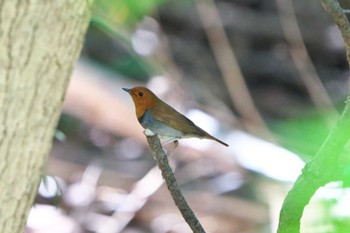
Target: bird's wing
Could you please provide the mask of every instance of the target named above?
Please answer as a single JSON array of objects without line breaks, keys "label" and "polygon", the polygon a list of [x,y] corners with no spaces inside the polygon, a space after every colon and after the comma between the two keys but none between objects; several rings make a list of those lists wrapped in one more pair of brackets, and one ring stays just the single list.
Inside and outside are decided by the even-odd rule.
[{"label": "bird's wing", "polygon": [[214,137],[196,125],[189,119],[183,115],[167,104],[163,102],[163,103],[159,105],[159,104],[152,108],[152,114],[153,118],[162,123],[190,136],[201,138],[206,138],[214,140],[226,146],[228,146],[228,144]]},{"label": "bird's wing", "polygon": [[206,132],[197,126],[189,119],[183,115],[167,104],[163,103],[160,105],[155,106],[152,110],[152,115],[154,118],[162,123],[167,125],[186,134],[188,134],[199,137],[204,137],[208,135]]}]

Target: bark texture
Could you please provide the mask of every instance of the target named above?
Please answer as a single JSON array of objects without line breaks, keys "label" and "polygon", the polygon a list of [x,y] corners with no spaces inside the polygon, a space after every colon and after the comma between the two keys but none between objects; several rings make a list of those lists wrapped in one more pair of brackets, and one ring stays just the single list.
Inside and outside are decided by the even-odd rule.
[{"label": "bark texture", "polygon": [[34,198],[46,158],[51,146],[52,138],[61,108],[69,78],[82,46],[84,36],[89,22],[92,0],[65,0],[55,1],[33,0],[0,0],[0,233],[22,233],[25,225],[26,219]]},{"label": "bark texture", "polygon": [[166,151],[162,147],[160,140],[157,135],[151,134],[146,130],[144,132],[147,138],[147,141],[160,170],[163,178],[171,195],[173,199],[175,204],[179,210],[185,220],[194,233],[205,233],[205,231],[195,214],[188,204],[181,191],[175,177],[171,167],[170,167]]}]

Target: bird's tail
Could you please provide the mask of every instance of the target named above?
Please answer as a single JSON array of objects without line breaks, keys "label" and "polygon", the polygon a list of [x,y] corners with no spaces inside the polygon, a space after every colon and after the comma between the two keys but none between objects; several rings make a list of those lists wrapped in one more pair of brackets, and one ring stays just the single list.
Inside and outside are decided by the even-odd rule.
[{"label": "bird's tail", "polygon": [[228,144],[222,141],[217,138],[214,138],[216,137],[209,135],[211,134],[206,133],[208,134],[205,136],[205,138],[217,141],[218,142],[227,147],[230,146]]}]

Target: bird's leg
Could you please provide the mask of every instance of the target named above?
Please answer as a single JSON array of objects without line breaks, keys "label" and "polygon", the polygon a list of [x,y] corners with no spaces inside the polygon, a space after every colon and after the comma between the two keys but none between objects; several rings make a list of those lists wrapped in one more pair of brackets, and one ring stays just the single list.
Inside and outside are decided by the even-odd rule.
[{"label": "bird's leg", "polygon": [[169,159],[170,161],[175,151],[179,144],[178,140],[174,140],[176,141],[173,141],[174,145],[174,147],[172,151],[169,156]]},{"label": "bird's leg", "polygon": [[164,150],[164,145],[165,145],[173,141],[174,141],[174,143],[176,142],[172,139],[170,139],[161,143],[164,151],[165,151],[165,154],[167,154],[167,150],[165,148]]},{"label": "bird's leg", "polygon": [[174,139],[170,139],[168,140],[167,140],[163,142],[162,141],[162,146],[163,146],[169,143],[174,141]]}]

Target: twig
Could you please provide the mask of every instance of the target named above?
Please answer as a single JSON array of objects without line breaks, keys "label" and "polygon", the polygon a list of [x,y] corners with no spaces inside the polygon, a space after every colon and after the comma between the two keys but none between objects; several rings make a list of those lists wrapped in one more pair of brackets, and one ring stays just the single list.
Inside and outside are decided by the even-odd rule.
[{"label": "twig", "polygon": [[330,14],[340,30],[342,36],[344,41],[346,53],[347,60],[350,67],[350,29],[349,22],[345,14],[344,13],[344,9],[342,9],[338,1],[336,0],[320,0],[322,4],[326,11]]},{"label": "twig", "polygon": [[157,162],[159,168],[165,181],[169,191],[177,207],[180,211],[183,217],[190,227],[194,233],[205,233],[205,231],[192,210],[187,203],[182,193],[181,192],[171,168],[169,164],[166,152],[162,148],[160,141],[157,135],[148,134],[145,130],[145,135],[146,135],[149,146]]},{"label": "twig", "polygon": [[[136,214],[148,201],[150,196],[154,194],[161,186],[164,183],[163,180],[159,174],[158,168],[156,166],[149,170],[147,174],[135,184],[132,190],[129,194],[127,198],[126,197],[122,204],[121,202],[119,207],[104,223],[99,225],[96,230],[96,233],[118,233],[122,232],[125,228],[134,218]],[[144,188],[147,187],[147,189]]]},{"label": "twig", "polygon": [[235,56],[233,50],[230,45],[226,35],[223,29],[221,20],[216,6],[213,0],[196,0],[195,2],[199,16],[211,46],[212,50],[221,72],[225,83],[232,101],[235,107],[241,116],[243,125],[245,126],[247,130],[257,135],[273,140],[273,136],[271,134],[262,117],[255,106],[254,102],[249,92]]},{"label": "twig", "polygon": [[[318,188],[332,181],[341,179],[344,169],[345,164],[340,161],[340,156],[343,149],[350,137],[350,97],[348,97],[345,108],[335,126],[331,131],[323,144],[313,159],[305,165],[302,173],[288,194],[283,204],[280,214],[278,233],[296,233],[300,232],[300,222],[304,209]],[[333,18],[340,30],[343,38],[346,50],[347,59],[350,66],[350,27],[349,22],[344,14],[342,9],[336,0],[321,0],[322,5]]]},{"label": "twig", "polygon": [[305,86],[313,102],[329,127],[333,126],[335,121],[339,116],[329,96],[320,79],[309,55],[302,36],[297,20],[292,0],[275,0],[278,9],[283,32],[288,43],[290,47],[290,51],[291,57],[300,75],[301,79]]}]

